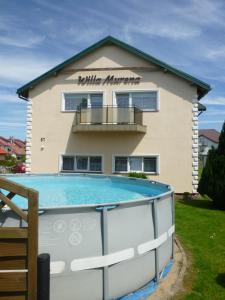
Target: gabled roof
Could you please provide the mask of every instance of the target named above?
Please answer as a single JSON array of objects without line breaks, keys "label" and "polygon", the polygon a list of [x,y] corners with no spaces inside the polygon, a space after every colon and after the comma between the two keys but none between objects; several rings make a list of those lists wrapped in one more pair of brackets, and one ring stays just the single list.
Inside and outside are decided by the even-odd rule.
[{"label": "gabled roof", "polygon": [[27,98],[29,89],[43,80],[55,74],[63,68],[70,64],[75,62],[82,58],[86,55],[103,46],[108,45],[115,45],[141,58],[162,68],[162,69],[172,73],[184,79],[197,86],[198,95],[199,99],[209,92],[211,89],[210,85],[186,73],[171,66],[148,54],[147,54],[140,50],[117,39],[111,36],[107,36],[107,37],[103,39],[89,47],[72,57],[60,64],[38,77],[26,84],[21,87],[17,90],[17,94],[21,97]]},{"label": "gabled roof", "polygon": [[220,133],[214,129],[203,129],[199,130],[199,137],[202,136],[212,141],[212,142],[219,143],[219,139]]}]

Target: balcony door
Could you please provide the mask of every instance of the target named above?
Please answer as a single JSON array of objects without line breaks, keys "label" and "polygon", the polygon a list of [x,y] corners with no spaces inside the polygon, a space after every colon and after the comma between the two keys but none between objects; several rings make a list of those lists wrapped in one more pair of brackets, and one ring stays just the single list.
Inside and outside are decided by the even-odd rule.
[{"label": "balcony door", "polygon": [[116,93],[116,104],[117,108],[116,112],[117,119],[116,117],[117,123],[122,124],[132,123],[131,120],[131,113],[130,102],[130,98],[129,93]]},{"label": "balcony door", "polygon": [[97,94],[90,94],[90,100],[89,107],[91,108],[90,112],[91,110],[90,118],[91,124],[99,124],[104,123],[104,117],[103,98],[103,94],[97,93],[99,94],[95,93]]}]

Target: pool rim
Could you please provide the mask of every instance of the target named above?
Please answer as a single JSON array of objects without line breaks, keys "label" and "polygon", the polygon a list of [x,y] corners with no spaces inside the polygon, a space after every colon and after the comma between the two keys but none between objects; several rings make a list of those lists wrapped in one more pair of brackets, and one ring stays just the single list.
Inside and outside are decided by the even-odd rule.
[{"label": "pool rim", "polygon": [[[167,188],[169,191],[160,194],[149,197],[141,198],[130,200],[125,200],[117,202],[108,202],[102,203],[86,204],[70,205],[62,206],[40,207],[38,208],[39,212],[43,211],[52,210],[66,209],[77,208],[87,208],[87,207],[99,209],[102,207],[111,207],[112,209],[121,205],[125,206],[131,204],[141,204],[144,202],[151,202],[154,200],[159,200],[171,194],[175,193],[170,185],[149,179],[137,178],[114,174],[96,174],[85,172],[87,173],[71,173],[67,172],[65,173],[32,173],[0,174],[0,177],[6,177],[6,179],[10,180],[10,177],[19,177],[23,176],[27,177],[44,176],[81,176],[86,177],[84,176],[94,177],[117,178],[136,181],[141,182],[147,182],[153,184],[158,184]],[[40,192],[34,188],[30,188],[25,185],[18,183],[15,184]],[[22,209],[25,211],[28,209]]]}]

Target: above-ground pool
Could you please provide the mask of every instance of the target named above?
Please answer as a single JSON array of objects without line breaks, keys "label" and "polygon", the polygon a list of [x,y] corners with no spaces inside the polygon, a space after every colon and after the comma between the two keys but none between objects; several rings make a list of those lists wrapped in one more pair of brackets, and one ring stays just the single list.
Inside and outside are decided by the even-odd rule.
[{"label": "above-ground pool", "polygon": [[[168,191],[168,186],[158,183],[151,182],[144,180],[140,180],[124,177],[93,175],[42,175],[44,176],[36,175],[21,175],[17,176],[9,176],[8,178],[18,183],[28,187],[33,188],[39,191],[39,208],[47,208],[71,206],[78,205],[91,205],[124,202],[138,200],[143,200],[164,193]],[[21,197],[17,196],[16,203],[22,207],[26,205],[26,201]]]},{"label": "above-ground pool", "polygon": [[[169,186],[155,182],[124,177],[93,175],[66,175],[31,175],[7,176],[13,181],[38,190],[40,195],[39,206],[39,253],[50,253],[51,259],[51,300],[78,300],[143,299],[144,292],[148,291],[149,283],[158,279],[173,257],[174,213],[173,194]],[[0,216],[0,226],[25,226],[10,210]],[[14,198],[16,204],[26,209],[24,199],[18,196]]]}]

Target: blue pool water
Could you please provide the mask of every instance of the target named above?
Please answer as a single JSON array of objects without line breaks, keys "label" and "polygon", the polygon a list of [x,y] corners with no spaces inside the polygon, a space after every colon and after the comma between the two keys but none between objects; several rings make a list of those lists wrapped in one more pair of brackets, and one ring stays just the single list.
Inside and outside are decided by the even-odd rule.
[{"label": "blue pool water", "polygon": [[[168,186],[159,183],[155,184],[144,180],[137,180],[126,178],[105,176],[83,175],[22,175],[18,176],[9,176],[8,179],[39,191],[39,207],[58,207],[76,205],[84,205],[110,203],[117,203],[123,201],[127,201],[147,198],[153,196],[167,192],[169,190]],[[28,207],[26,201],[23,197],[16,196],[14,199],[15,203],[24,208]]]}]

